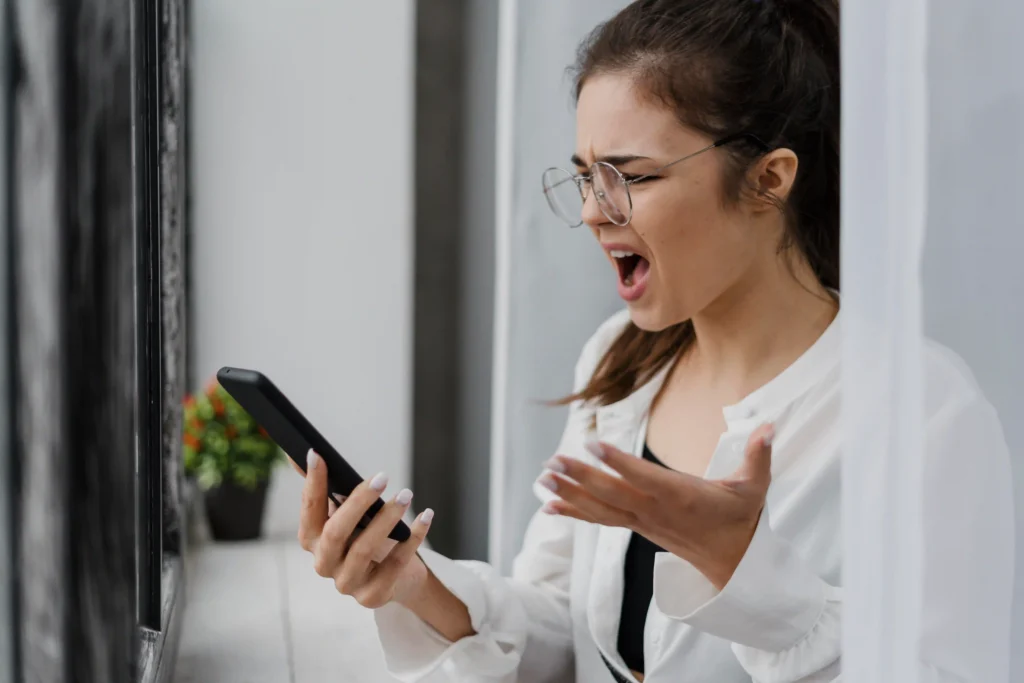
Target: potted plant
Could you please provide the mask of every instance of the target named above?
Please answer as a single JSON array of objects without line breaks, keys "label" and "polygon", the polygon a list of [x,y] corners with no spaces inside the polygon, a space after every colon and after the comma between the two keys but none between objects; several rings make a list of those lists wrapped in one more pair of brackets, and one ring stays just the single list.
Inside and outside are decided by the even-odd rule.
[{"label": "potted plant", "polygon": [[204,390],[186,397],[184,404],[184,462],[186,473],[193,477],[199,489],[204,492],[205,507],[212,537],[216,540],[248,540],[257,538],[261,535],[266,493],[273,467],[284,458],[279,447],[243,408],[213,379]]}]

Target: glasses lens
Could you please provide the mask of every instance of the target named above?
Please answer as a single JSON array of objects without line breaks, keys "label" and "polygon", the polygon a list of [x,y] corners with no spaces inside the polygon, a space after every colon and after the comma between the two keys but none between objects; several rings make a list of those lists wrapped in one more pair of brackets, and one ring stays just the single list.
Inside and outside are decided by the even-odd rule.
[{"label": "glasses lens", "polygon": [[576,227],[582,223],[582,216],[583,200],[578,187],[572,175],[564,170],[556,168],[546,170],[543,176],[544,194],[551,209],[558,217],[572,227]]},{"label": "glasses lens", "polygon": [[599,162],[594,165],[592,172],[592,181],[594,193],[603,212],[614,224],[622,226],[627,224],[631,217],[631,202],[627,186],[621,174],[611,165],[603,162]]}]

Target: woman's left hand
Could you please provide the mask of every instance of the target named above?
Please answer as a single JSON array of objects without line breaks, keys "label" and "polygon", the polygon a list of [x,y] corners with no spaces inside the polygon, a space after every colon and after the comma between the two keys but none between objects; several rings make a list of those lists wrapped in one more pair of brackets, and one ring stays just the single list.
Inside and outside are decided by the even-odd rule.
[{"label": "woman's left hand", "polygon": [[708,480],[669,469],[625,453],[606,443],[588,443],[588,450],[622,477],[617,477],[574,458],[556,456],[545,464],[550,471],[540,477],[540,483],[556,493],[559,498],[546,504],[544,511],[602,525],[628,528],[692,564],[720,590],[727,584],[747,550],[761,514],[770,480],[772,425],[764,425],[755,431],[748,441],[743,463],[732,476],[721,480]]}]

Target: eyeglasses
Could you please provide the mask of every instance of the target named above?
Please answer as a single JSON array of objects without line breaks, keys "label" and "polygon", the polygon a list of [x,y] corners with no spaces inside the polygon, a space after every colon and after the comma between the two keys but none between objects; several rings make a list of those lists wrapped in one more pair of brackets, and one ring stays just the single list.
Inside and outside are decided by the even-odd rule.
[{"label": "eyeglasses", "polygon": [[651,177],[672,166],[716,148],[742,140],[753,143],[764,153],[770,151],[770,147],[761,138],[749,133],[741,133],[723,138],[697,151],[662,166],[641,176],[627,178],[609,162],[597,162],[591,166],[588,174],[574,174],[564,169],[555,167],[547,169],[542,176],[543,190],[551,210],[571,227],[577,227],[583,224],[582,211],[588,195],[592,187],[599,207],[604,215],[615,225],[624,226],[630,222],[633,209],[629,186]]}]

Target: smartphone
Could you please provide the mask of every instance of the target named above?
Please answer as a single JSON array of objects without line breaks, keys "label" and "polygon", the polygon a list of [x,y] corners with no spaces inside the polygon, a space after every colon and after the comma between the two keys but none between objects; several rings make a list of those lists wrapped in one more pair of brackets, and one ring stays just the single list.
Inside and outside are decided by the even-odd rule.
[{"label": "smartphone", "polygon": [[[273,383],[263,374],[257,371],[224,366],[216,375],[222,387],[239,403],[302,470],[306,471],[308,450],[313,449],[321,456],[326,467],[328,480],[328,494],[338,506],[364,479],[331,445]],[[388,535],[391,539],[401,542],[410,538],[410,529],[401,519]],[[365,528],[385,503],[379,497],[359,523],[359,528]]]}]

